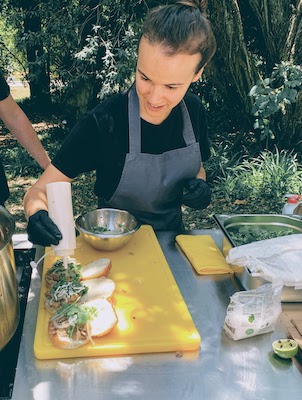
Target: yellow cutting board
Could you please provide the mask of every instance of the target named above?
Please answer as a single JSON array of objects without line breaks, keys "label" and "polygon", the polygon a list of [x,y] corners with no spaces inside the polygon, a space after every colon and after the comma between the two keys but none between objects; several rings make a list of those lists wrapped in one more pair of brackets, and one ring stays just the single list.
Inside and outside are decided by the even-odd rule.
[{"label": "yellow cutting board", "polygon": [[50,340],[48,334],[48,322],[50,315],[44,307],[45,289],[44,274],[57,258],[53,255],[45,256],[34,344],[34,353],[36,358],[41,359],[121,355],[140,353],[180,351],[192,351],[198,349],[201,339],[173,276],[152,228],[144,224],[135,234],[132,240],[122,249],[112,252],[105,252],[94,249],[80,237],[77,238],[77,246],[74,256],[78,262],[84,265],[102,257],[107,257],[111,259],[112,267],[108,277],[112,279],[116,285],[114,296],[115,309],[118,317],[118,323],[110,333],[103,337],[94,339],[94,344],[90,343],[77,349],[65,350],[55,347]]}]

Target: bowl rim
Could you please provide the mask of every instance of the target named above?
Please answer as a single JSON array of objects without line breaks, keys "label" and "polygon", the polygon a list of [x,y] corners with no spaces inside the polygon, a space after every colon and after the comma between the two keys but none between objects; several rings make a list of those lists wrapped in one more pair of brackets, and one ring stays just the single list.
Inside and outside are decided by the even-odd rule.
[{"label": "bowl rim", "polygon": [[[119,238],[128,236],[136,232],[141,226],[136,217],[134,216],[129,212],[125,210],[110,208],[96,208],[98,209],[91,210],[84,213],[78,216],[75,221],[76,228],[80,231],[93,237],[106,239],[109,238]],[[112,234],[94,233],[90,231],[87,230],[79,225],[79,221],[85,216],[90,213],[97,211],[97,210],[101,210],[116,211],[129,214],[136,222],[136,227],[131,230],[130,231],[118,234]]]}]

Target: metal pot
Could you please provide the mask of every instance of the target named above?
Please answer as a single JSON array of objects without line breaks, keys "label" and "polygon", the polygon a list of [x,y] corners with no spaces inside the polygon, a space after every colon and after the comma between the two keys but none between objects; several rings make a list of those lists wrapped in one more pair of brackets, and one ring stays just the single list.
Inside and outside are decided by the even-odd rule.
[{"label": "metal pot", "polygon": [[12,239],[15,227],[15,222],[12,216],[4,207],[0,206],[0,352],[10,340],[14,334],[18,325],[20,316],[19,306],[17,277]]}]

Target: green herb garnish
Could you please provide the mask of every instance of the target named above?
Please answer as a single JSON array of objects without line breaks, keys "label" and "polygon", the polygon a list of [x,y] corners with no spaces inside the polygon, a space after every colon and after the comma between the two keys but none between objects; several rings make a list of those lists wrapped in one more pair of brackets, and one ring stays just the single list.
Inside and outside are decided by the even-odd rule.
[{"label": "green herb garnish", "polygon": [[67,319],[70,326],[68,330],[68,337],[71,338],[75,329],[77,325],[85,325],[90,320],[97,316],[97,309],[94,307],[90,307],[83,305],[79,305],[75,303],[71,304],[64,304],[51,319],[57,321],[62,319]]}]

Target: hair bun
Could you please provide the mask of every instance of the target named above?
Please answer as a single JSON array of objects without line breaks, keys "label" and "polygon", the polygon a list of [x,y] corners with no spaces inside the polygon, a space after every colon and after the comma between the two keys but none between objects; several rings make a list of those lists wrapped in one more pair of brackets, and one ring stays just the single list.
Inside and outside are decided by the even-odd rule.
[{"label": "hair bun", "polygon": [[207,6],[207,0],[179,0],[175,3],[178,4],[185,5],[199,9],[199,11],[203,14],[207,13],[206,12]]}]

